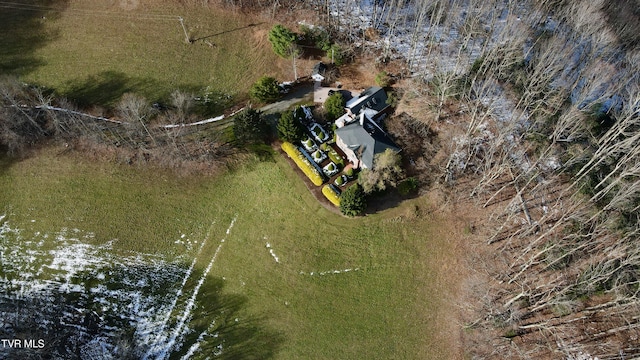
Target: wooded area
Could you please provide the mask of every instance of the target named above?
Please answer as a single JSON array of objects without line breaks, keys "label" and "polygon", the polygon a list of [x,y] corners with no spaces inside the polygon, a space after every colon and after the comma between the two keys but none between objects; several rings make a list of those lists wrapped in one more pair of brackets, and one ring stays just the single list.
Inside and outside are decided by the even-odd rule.
[{"label": "wooded area", "polygon": [[[474,230],[484,242],[482,254],[468,261],[482,280],[459,302],[465,317],[467,352],[485,358],[580,358],[618,359],[639,356],[640,316],[640,250],[638,246],[640,198],[640,104],[638,30],[640,19],[638,2],[570,1],[376,1],[370,6],[358,1],[323,1],[331,25],[348,28],[349,39],[364,51],[382,51],[381,64],[398,57],[407,61],[406,76],[413,78],[402,102],[424,109],[423,116],[400,116],[406,126],[393,126],[392,133],[406,137],[408,131],[428,142],[433,131],[412,129],[435,129],[450,142],[444,145],[448,159],[432,166],[440,169],[439,179],[451,189],[452,201],[472,201],[479,212],[487,213],[475,220]],[[424,160],[416,150],[434,153],[425,146],[412,149],[412,159]],[[406,140],[402,146],[416,147]]]}]

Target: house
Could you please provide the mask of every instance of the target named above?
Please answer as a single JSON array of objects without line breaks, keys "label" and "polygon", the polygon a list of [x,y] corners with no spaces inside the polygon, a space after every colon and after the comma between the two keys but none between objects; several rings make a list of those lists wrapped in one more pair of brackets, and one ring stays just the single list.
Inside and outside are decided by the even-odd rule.
[{"label": "house", "polygon": [[359,121],[354,121],[335,130],[336,138],[336,144],[345,154],[350,162],[357,168],[367,168],[372,169],[374,166],[375,155],[383,152],[388,149],[400,152],[401,151],[377,123],[365,112],[360,112]]},{"label": "house", "polygon": [[400,152],[398,147],[385,132],[380,125],[390,109],[386,102],[387,96],[383,88],[374,86],[366,89],[361,93],[347,101],[345,107],[346,113],[335,121],[336,127],[335,133],[336,137],[336,144],[344,153],[355,168],[373,168],[375,155],[383,152],[388,149]]}]

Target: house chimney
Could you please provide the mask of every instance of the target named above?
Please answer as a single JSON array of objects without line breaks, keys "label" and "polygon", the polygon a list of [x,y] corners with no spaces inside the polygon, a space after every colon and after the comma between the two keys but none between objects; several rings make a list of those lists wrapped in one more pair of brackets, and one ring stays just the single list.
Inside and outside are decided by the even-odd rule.
[{"label": "house chimney", "polygon": [[364,126],[365,114],[364,110],[363,112],[362,110],[360,113],[360,120],[359,122],[361,126]]}]

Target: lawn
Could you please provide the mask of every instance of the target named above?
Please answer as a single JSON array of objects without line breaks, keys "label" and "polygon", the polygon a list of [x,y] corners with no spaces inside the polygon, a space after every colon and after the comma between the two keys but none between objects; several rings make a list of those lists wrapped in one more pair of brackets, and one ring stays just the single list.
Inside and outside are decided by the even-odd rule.
[{"label": "lawn", "polygon": [[[429,206],[424,199],[418,199],[394,209],[361,218],[349,219],[327,211],[317,202],[284,159],[278,156],[272,161],[253,163],[214,179],[201,177],[179,178],[160,170],[132,168],[118,165],[90,163],[72,155],[57,155],[51,150],[43,150],[37,156],[18,162],[3,161],[0,167],[0,214],[27,239],[45,233],[56,234],[62,229],[74,229],[94,235],[82,240],[100,247],[109,242],[108,252],[134,258],[133,254],[146,254],[188,265],[195,258],[194,274],[186,283],[180,303],[196,288],[200,289],[193,317],[187,319],[192,332],[185,338],[185,344],[196,341],[199,332],[226,313],[226,354],[237,350],[240,358],[311,359],[441,359],[456,358],[448,344],[455,326],[447,316],[450,305],[446,300],[452,286],[438,267],[452,254],[447,239],[436,223],[420,216],[415,209]],[[185,237],[200,242],[189,248],[175,240]],[[204,343],[194,357],[217,351]],[[178,323],[179,312],[173,311],[171,324]],[[2,238],[3,250],[11,246]],[[186,353],[186,346],[172,357]],[[208,238],[200,253],[196,249]],[[199,277],[205,282],[198,288]]]},{"label": "lawn", "polygon": [[[2,72],[20,75],[24,81],[49,87],[85,106],[100,105],[112,106],[124,92],[137,92],[152,101],[165,99],[170,92],[178,88],[193,91],[202,97],[207,93],[210,98],[224,105],[232,99],[242,99],[250,85],[262,75],[270,75],[282,80],[289,75],[288,63],[276,57],[267,39],[267,32],[271,25],[256,17],[220,9],[216,6],[183,5],[175,1],[156,0],[152,1],[107,1],[56,0],[47,2],[48,7],[41,7],[42,1],[34,0],[27,5],[9,5],[0,12],[0,44],[4,50],[0,55],[0,68]],[[179,18],[183,18],[186,29],[193,43],[187,43]]]}]

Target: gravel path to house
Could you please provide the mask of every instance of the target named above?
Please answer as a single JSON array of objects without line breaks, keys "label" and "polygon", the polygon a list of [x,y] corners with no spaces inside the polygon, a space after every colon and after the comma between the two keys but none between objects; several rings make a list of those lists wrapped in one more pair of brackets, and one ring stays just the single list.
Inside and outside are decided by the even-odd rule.
[{"label": "gravel path to house", "polygon": [[268,114],[280,113],[287,110],[290,107],[299,102],[307,100],[312,103],[313,99],[313,83],[307,81],[297,85],[287,94],[280,101],[270,104],[264,106],[260,109],[263,113]]}]

